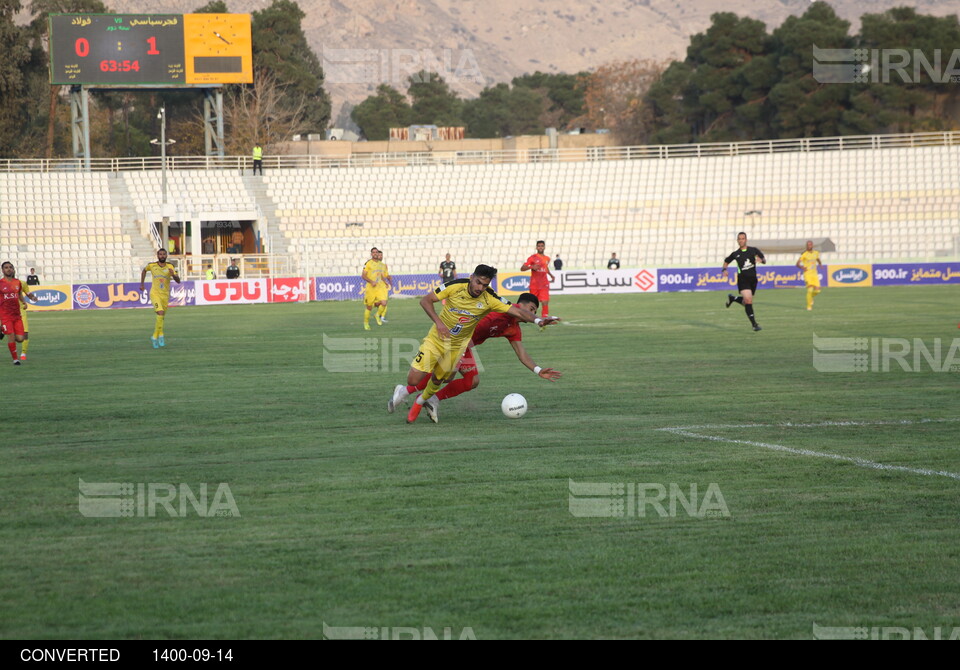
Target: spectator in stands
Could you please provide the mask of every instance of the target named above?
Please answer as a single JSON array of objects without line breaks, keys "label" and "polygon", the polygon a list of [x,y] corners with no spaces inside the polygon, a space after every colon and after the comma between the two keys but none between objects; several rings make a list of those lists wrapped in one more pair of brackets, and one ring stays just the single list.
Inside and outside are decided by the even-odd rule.
[{"label": "spectator in stands", "polygon": [[563,267],[563,260],[561,259],[559,254],[557,254],[553,263],[554,269],[557,271],[561,271]]},{"label": "spectator in stands", "polygon": [[446,283],[457,278],[456,265],[451,259],[451,254],[447,253],[445,257],[445,261],[441,262],[440,265],[439,275],[443,283]]},{"label": "spectator in stands", "polygon": [[177,238],[171,237],[168,240],[168,251],[170,255],[175,255],[179,254],[179,251],[176,239]]},{"label": "spectator in stands", "polygon": [[30,267],[30,272],[26,278],[26,282],[28,286],[40,286],[40,281],[39,277],[35,273],[35,269]]},{"label": "spectator in stands", "polygon": [[202,254],[213,254],[216,252],[215,239],[211,236],[204,239],[202,245]]},{"label": "spectator in stands", "polygon": [[228,250],[229,253],[243,253],[244,236],[242,230],[238,229],[231,234],[231,245]]},{"label": "spectator in stands", "polygon": [[263,176],[263,172],[262,161],[263,151],[259,143],[255,143],[252,153],[253,163],[253,175],[256,175],[258,168],[260,171],[260,175]]},{"label": "spectator in stands", "polygon": [[620,261],[617,257],[617,254],[614,252],[611,257],[608,261],[607,265],[607,269],[616,270],[620,269]]},{"label": "spectator in stands", "polygon": [[233,258],[231,260],[231,265],[227,267],[226,272],[226,279],[236,279],[240,277],[240,269],[237,265],[237,259]]}]

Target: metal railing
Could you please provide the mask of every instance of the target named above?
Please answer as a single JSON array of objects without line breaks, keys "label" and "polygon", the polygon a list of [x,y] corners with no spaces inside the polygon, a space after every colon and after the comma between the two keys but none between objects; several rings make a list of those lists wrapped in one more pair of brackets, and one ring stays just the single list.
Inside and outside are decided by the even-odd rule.
[{"label": "metal railing", "polygon": [[[446,149],[410,152],[354,153],[340,157],[310,154],[264,156],[265,171],[275,170],[368,167],[515,164],[580,161],[641,160],[700,157],[740,156],[756,154],[889,149],[960,145],[960,130],[924,133],[789,139],[701,144],[630,146],[608,146],[556,149],[532,149],[487,151]],[[211,157],[207,156],[167,156],[167,169],[182,170],[235,170],[239,174],[252,174],[252,158],[248,156]],[[0,159],[0,172],[83,172],[83,158],[65,159]],[[161,157],[136,158],[91,158],[91,170],[98,172],[161,170]]]},{"label": "metal railing", "polygon": [[[237,259],[242,278],[261,278],[292,277],[301,275],[300,269],[290,254],[212,254],[208,255],[192,256],[177,255],[169,257],[184,280],[191,279],[205,279],[207,269],[212,268],[217,279],[226,279],[226,270],[233,258]],[[139,258],[135,260],[143,267],[156,258]]]}]

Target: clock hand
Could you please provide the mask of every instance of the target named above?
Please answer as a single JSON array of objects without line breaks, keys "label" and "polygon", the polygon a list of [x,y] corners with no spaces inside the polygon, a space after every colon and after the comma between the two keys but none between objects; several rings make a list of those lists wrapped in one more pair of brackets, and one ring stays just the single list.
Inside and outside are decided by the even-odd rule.
[{"label": "clock hand", "polygon": [[230,45],[231,43],[224,38],[219,32],[214,31],[214,35],[226,43],[226,44]]}]

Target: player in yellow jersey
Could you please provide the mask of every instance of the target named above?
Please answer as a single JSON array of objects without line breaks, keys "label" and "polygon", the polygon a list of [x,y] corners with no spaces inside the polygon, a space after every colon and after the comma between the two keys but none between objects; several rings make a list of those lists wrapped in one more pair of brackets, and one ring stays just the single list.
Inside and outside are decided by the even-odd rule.
[{"label": "player in yellow jersey", "polygon": [[822,291],[818,271],[818,266],[822,265],[820,258],[820,252],[814,249],[812,240],[806,241],[806,250],[801,255],[795,266],[804,270],[804,278],[806,286],[806,306],[808,311],[812,310],[814,302],[814,298]]},{"label": "player in yellow jersey", "polygon": [[24,334],[24,338],[21,344],[21,348],[20,361],[27,361],[27,354],[29,343],[29,331],[27,311],[28,304],[23,295],[21,293],[21,320],[23,324]]},{"label": "player in yellow jersey", "polygon": [[364,282],[364,330],[370,330],[369,320],[372,309],[377,306],[375,317],[377,326],[387,322],[385,317],[387,309],[388,287],[392,289],[392,279],[386,265],[383,261],[383,253],[375,247],[371,249],[371,258],[365,264],[362,271],[362,278]]},{"label": "player in yellow jersey", "polygon": [[[20,361],[27,361],[27,354],[29,343],[29,335],[28,316],[27,312],[28,308],[28,303],[25,298],[23,293],[20,294],[21,310],[21,319],[23,326],[23,340],[21,343]],[[30,275],[29,274],[28,279],[29,281]]]},{"label": "player in yellow jersey", "polygon": [[151,302],[157,315],[155,325],[155,329],[151,339],[153,347],[157,348],[165,346],[165,341],[163,327],[165,314],[168,307],[170,292],[170,280],[176,281],[179,285],[181,281],[172,264],[166,262],[168,252],[164,249],[159,249],[157,253],[157,262],[148,263],[142,271],[140,282],[140,291],[144,292],[144,282],[148,271],[152,277],[152,285],[150,293]]},{"label": "player in yellow jersey", "polygon": [[[432,375],[421,395],[416,399],[407,416],[407,423],[415,421],[425,403],[436,402],[434,396],[446,379],[456,374],[459,362],[479,321],[490,312],[506,313],[523,322],[534,322],[538,325],[545,325],[558,319],[554,317],[539,317],[527,310],[522,309],[499,297],[489,286],[497,272],[496,268],[479,264],[468,279],[453,280],[425,295],[420,301],[420,305],[434,324],[422,342],[408,372],[407,385],[416,386],[428,375]],[[435,304],[443,300],[447,300],[439,316],[435,310]],[[401,384],[395,391],[394,395],[404,388]]]}]

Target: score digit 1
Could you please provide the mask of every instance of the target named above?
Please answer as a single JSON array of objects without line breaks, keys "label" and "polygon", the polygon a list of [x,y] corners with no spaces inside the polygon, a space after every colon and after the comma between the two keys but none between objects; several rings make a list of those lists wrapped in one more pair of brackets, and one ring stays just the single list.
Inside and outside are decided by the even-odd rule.
[{"label": "score digit 1", "polygon": [[150,49],[147,52],[148,55],[159,55],[160,53],[156,46],[156,37],[150,37],[145,41],[150,45]]}]

